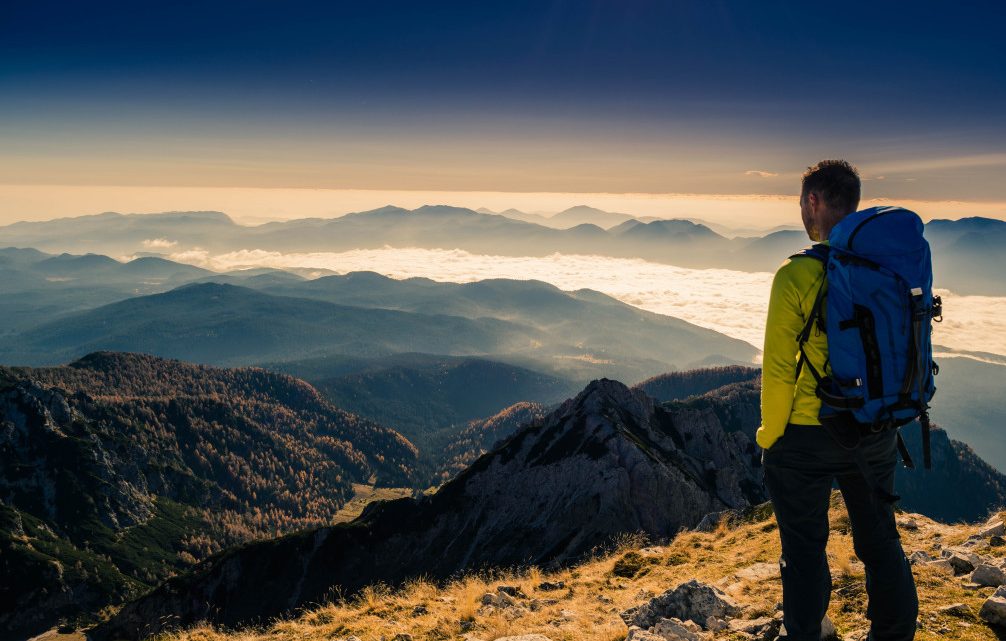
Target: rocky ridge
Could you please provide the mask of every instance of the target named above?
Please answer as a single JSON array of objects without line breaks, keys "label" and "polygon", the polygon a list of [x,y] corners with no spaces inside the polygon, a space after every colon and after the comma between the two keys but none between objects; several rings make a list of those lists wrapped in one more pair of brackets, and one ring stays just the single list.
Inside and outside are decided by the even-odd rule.
[{"label": "rocky ridge", "polygon": [[[461,577],[443,586],[419,580],[396,590],[374,589],[355,597],[314,606],[295,618],[278,621],[261,628],[227,632],[204,624],[165,636],[165,641],[294,641],[417,641],[424,639],[475,641],[771,641],[782,631],[778,535],[769,505],[727,512],[710,531],[690,530],[659,546],[644,538],[626,541],[610,553],[546,573],[535,569]],[[1001,615],[1006,588],[972,581],[975,570],[959,574],[934,559],[977,554],[979,564],[999,567],[1006,558],[1006,550],[997,539],[1003,513],[980,525],[946,525],[918,514],[904,513],[897,516],[906,552],[917,562],[912,567],[919,587],[920,607],[917,640],[958,639],[965,641],[993,641],[1006,632]],[[847,516],[839,494],[834,493],[830,515],[832,530],[827,551],[835,586],[822,637],[834,641],[865,641],[867,629],[863,566],[854,557]]]},{"label": "rocky ridge", "polygon": [[641,391],[607,379],[597,380],[545,417],[516,432],[431,495],[372,504],[354,521],[233,549],[196,567],[190,574],[172,579],[145,597],[126,605],[118,615],[94,632],[100,638],[135,638],[158,631],[159,622],[187,625],[203,619],[231,626],[272,617],[323,599],[334,588],[349,596],[376,582],[399,584],[419,575],[441,579],[482,568],[532,565],[552,568],[574,562],[626,532],[642,532],[657,539],[668,539],[699,522],[706,513],[756,504],[765,500],[754,445],[745,433],[724,431],[715,413],[707,409],[666,410]]}]

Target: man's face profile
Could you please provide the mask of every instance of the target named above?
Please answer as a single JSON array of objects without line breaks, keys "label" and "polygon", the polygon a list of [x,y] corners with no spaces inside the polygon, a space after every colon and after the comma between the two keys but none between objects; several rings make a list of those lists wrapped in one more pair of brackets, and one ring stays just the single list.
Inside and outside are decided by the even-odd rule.
[{"label": "man's face profile", "polygon": [[820,241],[817,230],[817,224],[813,210],[811,206],[811,200],[816,201],[816,196],[811,193],[802,193],[800,198],[801,218],[807,234],[812,241]]}]

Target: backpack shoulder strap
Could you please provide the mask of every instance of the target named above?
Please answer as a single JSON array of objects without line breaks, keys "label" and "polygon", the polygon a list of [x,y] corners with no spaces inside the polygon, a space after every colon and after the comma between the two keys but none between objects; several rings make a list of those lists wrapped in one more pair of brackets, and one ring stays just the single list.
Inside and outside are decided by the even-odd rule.
[{"label": "backpack shoulder strap", "polygon": [[792,259],[803,256],[811,257],[823,263],[827,263],[831,248],[829,245],[822,243],[817,243],[804,248],[789,257]]},{"label": "backpack shoulder strap", "polygon": [[[797,364],[796,375],[797,380],[805,363],[819,385],[823,378],[822,373],[818,372],[807,358],[803,347],[806,342],[815,323],[821,318],[820,313],[826,287],[824,280],[828,274],[826,269],[805,325],[797,337],[798,346],[800,354]],[[827,244],[817,243],[799,251],[791,256],[791,259],[805,256],[827,264],[830,248]]]}]

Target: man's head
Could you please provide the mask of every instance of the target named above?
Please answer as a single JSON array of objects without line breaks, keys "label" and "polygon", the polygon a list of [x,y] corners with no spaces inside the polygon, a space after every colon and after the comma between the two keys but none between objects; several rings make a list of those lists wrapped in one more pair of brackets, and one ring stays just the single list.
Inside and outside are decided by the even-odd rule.
[{"label": "man's head", "polygon": [[800,202],[802,220],[809,237],[815,241],[825,240],[834,226],[846,215],[857,210],[860,201],[861,187],[860,179],[856,168],[844,160],[823,160],[810,168],[803,174]]}]

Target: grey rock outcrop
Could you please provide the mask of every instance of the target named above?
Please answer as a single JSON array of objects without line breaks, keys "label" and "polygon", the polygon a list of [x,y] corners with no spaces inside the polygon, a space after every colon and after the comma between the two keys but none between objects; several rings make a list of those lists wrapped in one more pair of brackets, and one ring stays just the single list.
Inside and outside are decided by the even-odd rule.
[{"label": "grey rock outcrop", "polygon": [[693,579],[655,597],[648,602],[621,612],[620,615],[627,626],[637,626],[644,629],[655,627],[662,619],[677,619],[683,621],[689,621],[704,628],[710,618],[725,619],[736,617],[740,612],[740,606],[719,589]]},{"label": "grey rock outcrop", "polygon": [[645,394],[610,379],[596,380],[544,418],[526,426],[472,464],[433,495],[371,504],[351,523],[241,547],[197,567],[191,574],[173,579],[145,597],[127,605],[111,621],[95,630],[93,637],[135,639],[151,622],[171,621],[180,626],[205,619],[228,625],[274,616],[319,599],[336,585],[347,595],[377,580],[394,584],[420,574],[441,578],[485,566],[533,564],[547,568],[573,562],[624,532],[643,532],[655,538],[668,538],[700,521],[705,514],[765,501],[754,443],[741,431],[726,431],[712,408],[681,408],[678,412],[658,406]]},{"label": "grey rock outcrop", "polygon": [[[79,518],[75,507],[71,508],[72,516],[65,513],[68,506],[59,504],[58,497],[69,494],[62,485],[70,479],[87,479],[92,485],[88,490],[88,498],[94,502],[94,515],[107,527],[116,530],[146,522],[153,515],[153,500],[149,493],[145,476],[134,462],[129,443],[117,442],[100,433],[72,408],[60,390],[44,388],[29,379],[0,391],[0,449],[5,455],[0,470],[0,496],[10,505],[28,504],[38,506],[34,513],[58,527],[72,527],[74,520]],[[89,399],[81,395],[76,402],[87,404]]]}]

